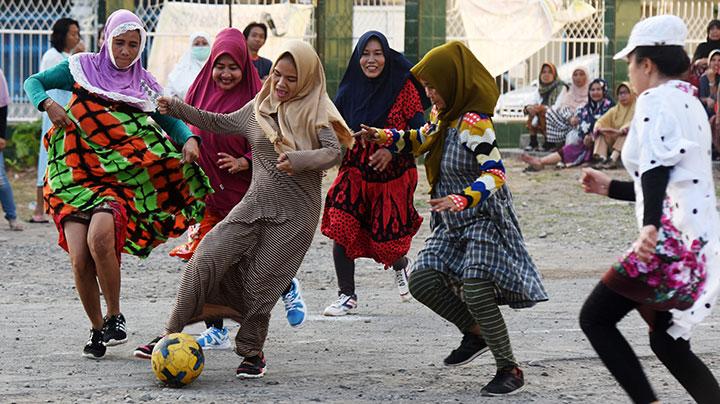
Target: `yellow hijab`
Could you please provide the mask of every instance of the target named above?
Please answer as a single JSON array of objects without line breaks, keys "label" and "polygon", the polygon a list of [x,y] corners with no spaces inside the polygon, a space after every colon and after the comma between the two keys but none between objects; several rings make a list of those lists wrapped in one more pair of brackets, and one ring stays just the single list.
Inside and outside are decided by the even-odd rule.
[{"label": "yellow hijab", "polygon": [[634,113],[636,100],[636,95],[628,82],[621,82],[616,88],[615,96],[617,100],[619,92],[622,87],[626,87],[630,92],[630,102],[626,107],[619,102],[598,119],[595,125],[596,128],[600,128],[623,129],[630,126]]},{"label": "yellow hijab", "polygon": [[436,89],[446,103],[445,109],[438,111],[438,129],[435,133],[428,135],[426,140],[420,148],[419,153],[429,152],[425,160],[427,177],[432,189],[437,182],[443,146],[446,133],[450,124],[467,112],[472,112],[493,115],[499,92],[494,78],[463,43],[458,41],[452,41],[443,45],[433,48],[411,70],[412,74],[417,78],[426,82]]},{"label": "yellow hijab", "polygon": [[[284,44],[270,71],[272,72],[279,59],[288,54],[292,57],[297,71],[297,81],[298,91],[294,97],[282,103],[275,95],[275,87],[272,77],[267,78],[255,99],[254,111],[258,123],[268,139],[274,144],[275,150],[279,153],[302,150],[310,150],[319,148],[318,129],[323,128],[333,128],[338,139],[343,146],[352,147],[353,134],[327,95],[324,69],[317,54],[309,44],[299,40],[287,40]],[[272,114],[277,114],[277,119],[280,129],[279,133],[274,128]]]}]

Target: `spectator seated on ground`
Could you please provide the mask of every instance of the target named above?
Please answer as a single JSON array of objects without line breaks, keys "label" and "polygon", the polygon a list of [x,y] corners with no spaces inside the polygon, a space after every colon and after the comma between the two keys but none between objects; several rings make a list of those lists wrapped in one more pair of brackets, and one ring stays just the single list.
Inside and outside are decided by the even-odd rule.
[{"label": "spectator seated on ground", "polygon": [[538,141],[537,136],[539,132],[546,136],[546,112],[548,108],[559,108],[567,91],[567,86],[558,76],[556,67],[551,63],[547,62],[542,65],[539,77],[539,81],[538,90],[535,94],[535,99],[533,103],[525,106],[524,111],[528,116],[526,125],[530,134],[530,143],[526,150],[531,150],[538,149]]},{"label": "spectator seated on ground", "polygon": [[537,171],[542,169],[547,165],[559,165],[565,167],[571,167],[589,162],[593,147],[593,133],[595,124],[599,118],[607,112],[614,104],[613,100],[608,96],[608,86],[604,80],[597,78],[589,86],[589,91],[586,95],[586,103],[580,110],[574,121],[578,121],[569,132],[564,146],[555,152],[541,158],[524,153],[520,158],[528,164],[528,171]]},{"label": "spectator seated on ground", "polygon": [[718,84],[717,82],[720,78],[720,53],[720,49],[716,49],[711,52],[708,58],[708,68],[700,78],[699,83],[699,98],[706,110],[709,118],[715,115],[715,105],[717,101]]},{"label": "spectator seated on ground", "polygon": [[595,168],[609,169],[618,168],[620,163],[620,154],[628,132],[634,114],[636,97],[628,82],[623,82],[616,87],[616,96],[618,100],[618,104],[611,108],[596,121],[593,133],[594,143],[593,158],[597,163]]},{"label": "spectator seated on ground", "polygon": [[580,66],[573,71],[572,82],[569,89],[561,98],[559,105],[556,107],[548,109],[545,115],[546,119],[546,136],[544,150],[556,150],[564,145],[568,134],[578,125],[579,121],[577,117],[579,110],[587,103],[588,95],[589,72],[587,68]]}]

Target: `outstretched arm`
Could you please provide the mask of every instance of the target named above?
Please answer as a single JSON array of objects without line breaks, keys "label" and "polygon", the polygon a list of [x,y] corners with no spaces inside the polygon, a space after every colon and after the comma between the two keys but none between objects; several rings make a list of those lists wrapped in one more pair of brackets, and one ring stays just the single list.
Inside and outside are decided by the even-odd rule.
[{"label": "outstretched arm", "polygon": [[218,134],[243,134],[248,121],[248,117],[252,114],[253,102],[251,101],[239,110],[228,114],[214,113],[205,111],[189,105],[185,103],[177,97],[160,97],[158,100],[158,109],[161,114],[167,114],[207,131]]}]

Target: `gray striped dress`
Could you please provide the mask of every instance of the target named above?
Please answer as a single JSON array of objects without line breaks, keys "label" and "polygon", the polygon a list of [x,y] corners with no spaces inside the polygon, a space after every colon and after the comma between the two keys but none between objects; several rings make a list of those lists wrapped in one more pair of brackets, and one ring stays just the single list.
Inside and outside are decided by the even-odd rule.
[{"label": "gray striped dress", "polygon": [[188,324],[206,319],[219,318],[230,318],[240,323],[241,327],[236,337],[236,352],[242,356],[255,356],[262,350],[267,334],[271,310],[296,273],[312,241],[321,213],[321,185],[323,170],[339,164],[342,155],[340,146],[332,128],[319,129],[318,137],[321,147],[315,150],[286,152],[295,174],[289,175],[276,168],[278,154],[257,123],[251,102],[232,114],[209,113],[175,101],[170,108],[171,114],[199,128],[218,134],[240,134],[246,137],[252,148],[252,181],[248,192],[239,204],[205,236],[184,271],[173,308],[166,325],[165,333],[179,332]]},{"label": "gray striped dress", "polygon": [[[482,203],[459,212],[433,212],[431,220],[432,233],[419,253],[413,271],[435,270],[449,275],[456,285],[466,279],[479,279],[492,281],[495,285],[497,302],[516,308],[528,307],[548,299],[539,274],[525,246],[508,187],[504,184],[500,189]],[[432,198],[439,198],[452,194],[459,194],[478,177],[478,162],[471,150],[462,143],[457,128],[450,127],[444,142],[439,181],[433,189]]]}]

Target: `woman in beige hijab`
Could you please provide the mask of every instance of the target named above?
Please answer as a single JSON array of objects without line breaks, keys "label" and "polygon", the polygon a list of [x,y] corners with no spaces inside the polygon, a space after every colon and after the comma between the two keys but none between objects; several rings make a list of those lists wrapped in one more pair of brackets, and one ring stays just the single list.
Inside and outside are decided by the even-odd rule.
[{"label": "woman in beige hijab", "polygon": [[[352,145],[352,134],[326,93],[325,76],[320,60],[311,46],[301,41],[287,41],[257,96],[244,107],[230,114],[215,114],[196,109],[175,98],[162,97],[159,101],[159,111],[178,117],[199,128],[218,134],[240,134],[248,139],[253,151],[252,164],[253,169],[251,186],[241,202],[204,237],[184,271],[173,308],[163,334],[179,332],[188,324],[206,319],[231,318],[242,325],[236,336],[236,353],[244,358],[236,373],[238,378],[258,378],[264,375],[266,363],[263,351],[271,310],[296,273],[312,241],[321,213],[321,184],[323,171],[341,162],[341,145]],[[135,350],[135,356],[148,358],[159,337],[148,344]]]}]

